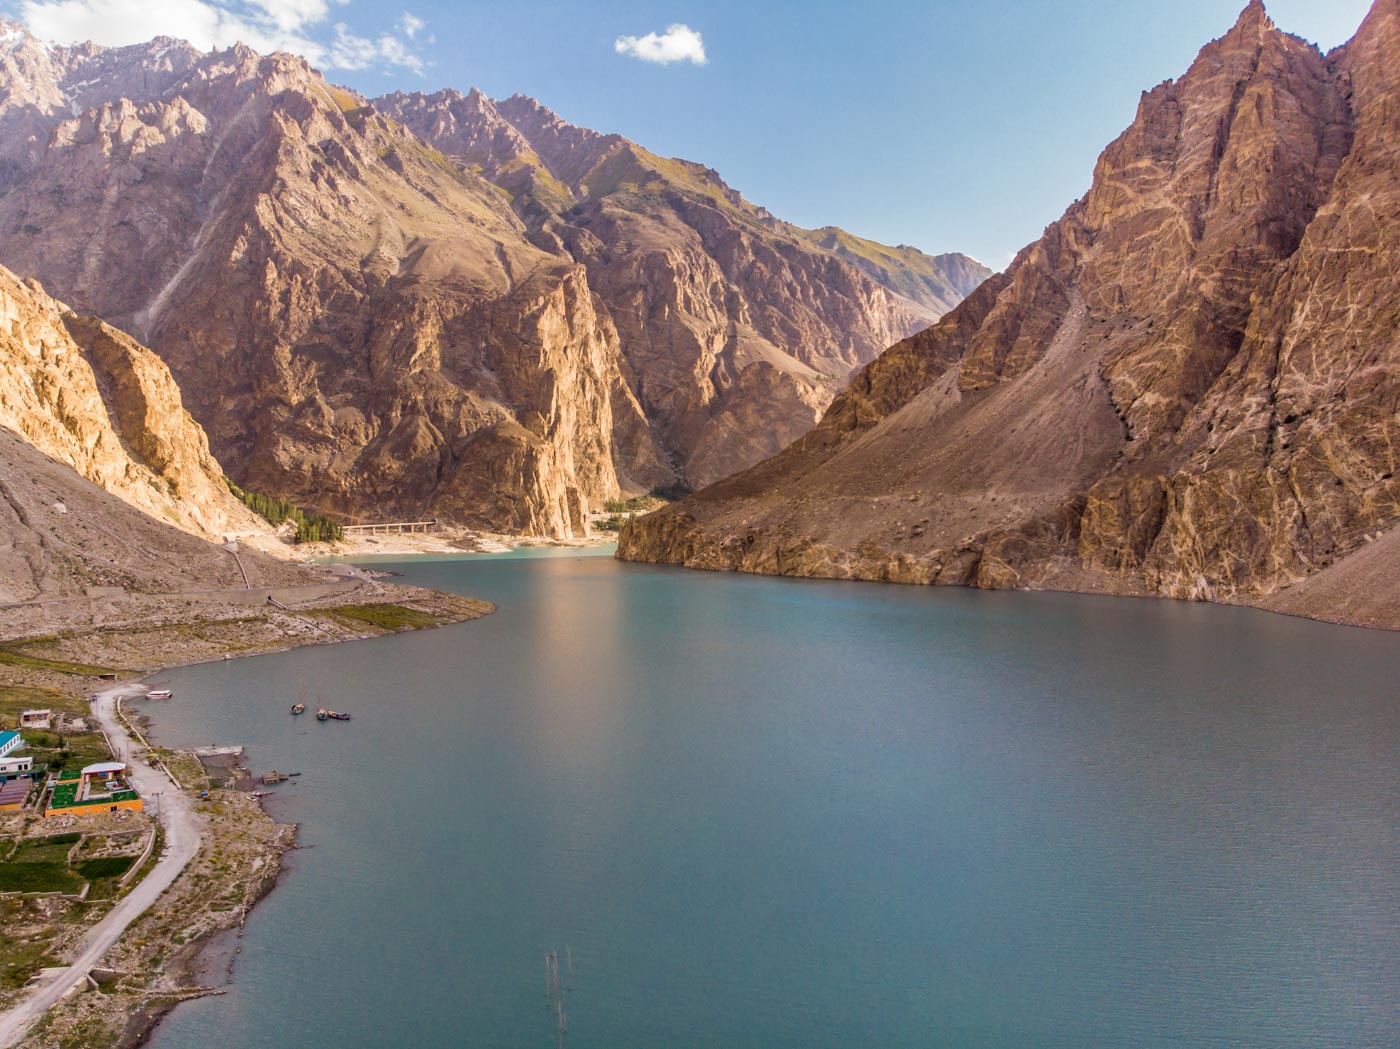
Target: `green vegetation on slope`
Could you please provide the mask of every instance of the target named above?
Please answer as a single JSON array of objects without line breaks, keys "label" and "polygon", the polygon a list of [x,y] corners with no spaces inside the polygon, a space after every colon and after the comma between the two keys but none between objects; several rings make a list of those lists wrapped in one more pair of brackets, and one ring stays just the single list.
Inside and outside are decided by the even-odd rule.
[{"label": "green vegetation on slope", "polygon": [[[47,670],[59,673],[81,676],[95,676],[114,672],[110,668],[68,661],[49,659],[20,651],[17,643],[12,642],[0,646],[0,663],[33,669]],[[40,639],[31,639],[31,644]]]},{"label": "green vegetation on slope", "polygon": [[69,869],[64,861],[27,862],[19,861],[0,862],[0,892],[50,892],[75,893],[81,890],[84,881]]},{"label": "green vegetation on slope", "polygon": [[439,624],[441,620],[432,614],[400,605],[387,603],[368,605],[345,605],[323,610],[329,615],[350,625],[367,624],[381,629],[394,631],[430,627]]},{"label": "green vegetation on slope", "polygon": [[246,492],[225,477],[225,481],[232,494],[250,508],[276,527],[289,520],[296,525],[295,542],[341,541],[344,537],[344,530],[341,524],[328,516],[306,512],[280,497],[271,497],[258,493]]},{"label": "green vegetation on slope", "polygon": [[90,881],[107,878],[116,878],[126,873],[137,859],[132,856],[109,856],[82,861],[74,865],[74,869],[84,878]]}]

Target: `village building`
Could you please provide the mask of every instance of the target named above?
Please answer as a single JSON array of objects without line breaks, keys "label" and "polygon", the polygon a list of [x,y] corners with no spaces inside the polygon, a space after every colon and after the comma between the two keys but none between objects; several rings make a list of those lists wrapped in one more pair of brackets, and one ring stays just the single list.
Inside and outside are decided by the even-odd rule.
[{"label": "village building", "polygon": [[45,764],[35,765],[33,757],[29,755],[11,755],[0,759],[0,783],[4,783],[14,779],[25,779],[34,780],[42,777],[48,768]]},{"label": "village building", "polygon": [[0,731],[0,758],[3,758],[20,749],[24,746],[24,742],[19,732],[15,731]]},{"label": "village building", "polygon": [[32,709],[22,711],[19,717],[19,729],[46,730],[51,728],[54,720],[52,709]]},{"label": "village building", "polygon": [[122,810],[143,811],[143,802],[126,777],[126,764],[118,762],[101,762],[85,767],[79,772],[64,770],[54,780],[46,817],[74,815],[81,816]]},{"label": "village building", "polygon": [[25,779],[13,779],[0,784],[0,812],[9,812],[20,811],[31,789],[31,782]]}]

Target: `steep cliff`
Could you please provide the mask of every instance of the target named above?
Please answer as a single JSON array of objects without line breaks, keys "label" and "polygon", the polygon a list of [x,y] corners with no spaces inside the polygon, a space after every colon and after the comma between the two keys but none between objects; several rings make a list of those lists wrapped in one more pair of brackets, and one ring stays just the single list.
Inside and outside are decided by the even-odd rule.
[{"label": "steep cliff", "polygon": [[[1205,47],[1184,77],[1144,93],[1133,125],[1100,156],[1089,194],[939,324],[895,346],[857,375],[813,431],[775,458],[637,523],[622,534],[621,557],[752,571],[1003,587],[1058,587],[1244,601],[1288,609],[1287,588],[1349,557],[1400,521],[1392,432],[1400,418],[1400,289],[1391,275],[1400,259],[1400,83],[1400,0],[1378,0],[1352,42],[1327,55],[1276,28],[1254,0],[1227,35]],[[1296,602],[1311,614],[1327,614],[1325,596]]]},{"label": "steep cliff", "polygon": [[170,372],[158,357],[122,333],[94,319],[79,316],[46,295],[34,281],[23,282],[0,267],[0,425],[47,456],[156,519],[206,538],[269,530],[228,493],[219,464],[211,456],[204,433],[185,410]]},{"label": "steep cliff", "polygon": [[[239,483],[354,519],[434,515],[481,527],[567,536],[586,531],[585,510],[611,496],[681,479],[706,480],[755,461],[809,428],[851,370],[928,321],[929,309],[892,292],[824,249],[770,229],[730,199],[739,196],[692,164],[661,160],[619,139],[596,156],[597,134],[565,125],[527,100],[513,100],[508,120],[482,104],[482,119],[433,134],[412,106],[366,100],[329,85],[301,59],[236,48],[206,55],[170,39],[119,49],[51,47],[12,27],[0,79],[0,261],[146,342],[168,363],[220,459]],[[674,195],[651,175],[652,166],[681,172],[704,192]],[[439,148],[403,127],[410,118]]]},{"label": "steep cliff", "polygon": [[592,286],[611,309],[630,383],[662,449],[689,483],[703,484],[772,454],[810,427],[850,373],[895,339],[936,319],[990,273],[965,255],[928,257],[910,248],[890,249],[833,229],[812,233],[781,222],[728,186],[717,173],[698,164],[656,156],[630,140],[571,125],[534,100],[519,95],[497,103],[475,90],[465,95],[449,90],[430,95],[398,93],[375,100],[375,105],[435,146],[507,191],[533,242],[585,265]]}]

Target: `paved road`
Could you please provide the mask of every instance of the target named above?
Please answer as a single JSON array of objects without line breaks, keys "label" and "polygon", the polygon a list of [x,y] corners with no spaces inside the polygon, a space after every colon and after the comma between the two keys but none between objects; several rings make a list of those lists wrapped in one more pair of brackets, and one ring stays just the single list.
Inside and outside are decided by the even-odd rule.
[{"label": "paved road", "polygon": [[70,966],[49,973],[24,1000],[0,1016],[0,1046],[14,1046],[43,1014],[72,989],[84,981],[90,970],[100,962],[130,924],[150,907],[197,853],[200,837],[191,798],[175,788],[163,773],[146,763],[142,747],[131,741],[116,715],[117,699],[144,694],[144,687],[124,686],[102,692],[93,706],[95,714],[128,767],[127,775],[149,805],[152,796],[160,792],[159,815],[165,834],[163,851],[154,868],[84,938],[80,955]]}]

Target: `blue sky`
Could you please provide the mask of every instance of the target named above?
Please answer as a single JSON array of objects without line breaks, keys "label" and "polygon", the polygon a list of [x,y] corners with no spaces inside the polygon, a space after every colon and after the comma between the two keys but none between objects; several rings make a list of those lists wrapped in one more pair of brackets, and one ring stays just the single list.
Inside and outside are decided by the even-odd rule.
[{"label": "blue sky", "polygon": [[[930,252],[960,250],[1000,268],[1087,187],[1097,153],[1131,120],[1141,91],[1184,71],[1200,47],[1232,26],[1244,0],[1057,0],[939,0],[841,3],[824,0],[678,0],[662,3],[633,0],[515,0],[511,3],[437,0],[9,0],[8,9],[45,35],[118,43],[164,31],[208,46],[236,35],[259,47],[283,46],[310,54],[333,80],[366,92],[479,86],[490,95],[531,94],[572,122],[628,136],[656,152],[706,162],[755,202],[805,227],[832,224],[890,243],[910,243]],[[1273,0],[1268,11],[1281,27],[1329,48],[1349,38],[1369,7],[1369,0]],[[665,35],[672,25],[686,25],[698,38]],[[664,65],[636,54],[675,58]]]}]

